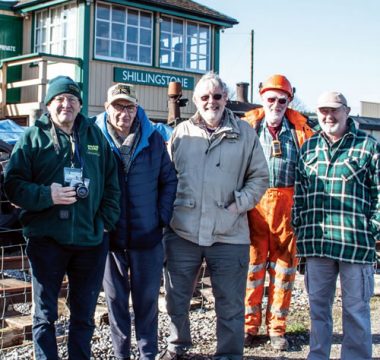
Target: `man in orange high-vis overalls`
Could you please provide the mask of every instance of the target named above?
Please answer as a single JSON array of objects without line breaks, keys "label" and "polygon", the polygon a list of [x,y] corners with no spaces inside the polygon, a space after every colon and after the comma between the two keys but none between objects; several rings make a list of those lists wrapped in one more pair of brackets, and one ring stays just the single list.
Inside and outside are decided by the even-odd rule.
[{"label": "man in orange high-vis overalls", "polygon": [[296,160],[299,148],[307,138],[311,136],[313,132],[306,122],[306,118],[298,112],[287,107],[293,98],[295,90],[284,75],[273,75],[265,83],[260,85],[260,94],[262,99],[263,107],[252,110],[246,114],[245,118],[258,133],[268,165],[270,177],[270,184],[268,189],[257,206],[248,213],[251,243],[250,250],[250,265],[248,274],[246,295],[245,334],[245,346],[253,346],[262,320],[262,303],[266,270],[269,274],[268,302],[266,312],[266,324],[272,347],[277,350],[288,350],[288,342],[285,337],[286,323],[297,266],[295,237],[291,225],[291,209],[293,202],[293,192]]}]

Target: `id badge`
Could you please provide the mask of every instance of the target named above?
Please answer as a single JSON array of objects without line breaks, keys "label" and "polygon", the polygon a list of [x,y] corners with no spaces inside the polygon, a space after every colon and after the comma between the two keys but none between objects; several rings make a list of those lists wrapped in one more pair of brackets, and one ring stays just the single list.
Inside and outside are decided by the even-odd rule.
[{"label": "id badge", "polygon": [[271,145],[272,151],[272,156],[275,157],[280,157],[282,154],[281,148],[281,144],[279,140],[273,140]]},{"label": "id badge", "polygon": [[64,167],[64,182],[66,186],[72,186],[70,185],[74,183],[82,182],[82,169],[68,167]]}]

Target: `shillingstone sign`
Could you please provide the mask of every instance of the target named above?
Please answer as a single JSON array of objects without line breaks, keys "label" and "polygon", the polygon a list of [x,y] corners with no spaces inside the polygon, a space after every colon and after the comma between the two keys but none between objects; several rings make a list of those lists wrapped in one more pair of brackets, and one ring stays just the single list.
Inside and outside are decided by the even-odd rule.
[{"label": "shillingstone sign", "polygon": [[183,90],[193,90],[194,86],[194,78],[189,76],[184,76],[165,73],[154,72],[123,68],[116,68],[115,66],[114,71],[114,82],[134,83],[132,84],[146,85],[164,87],[168,87],[169,82],[180,82]]}]

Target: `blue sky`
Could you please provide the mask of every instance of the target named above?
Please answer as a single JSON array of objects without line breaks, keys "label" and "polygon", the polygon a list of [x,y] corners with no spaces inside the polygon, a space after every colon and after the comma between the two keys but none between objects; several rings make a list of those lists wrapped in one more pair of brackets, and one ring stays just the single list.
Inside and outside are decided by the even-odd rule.
[{"label": "blue sky", "polygon": [[226,29],[221,38],[221,61],[220,74],[230,88],[235,89],[235,83],[242,81],[250,82],[250,33],[253,28],[255,33],[254,44],[254,102],[259,102],[258,91],[258,83],[276,72],[286,75],[296,89],[296,94],[309,110],[314,110],[317,98],[324,90],[340,90],[346,97],[352,109],[351,114],[356,115],[360,113],[360,101],[371,101],[380,102],[380,0],[199,0],[195,0],[203,4],[238,20],[239,24],[231,29]]}]

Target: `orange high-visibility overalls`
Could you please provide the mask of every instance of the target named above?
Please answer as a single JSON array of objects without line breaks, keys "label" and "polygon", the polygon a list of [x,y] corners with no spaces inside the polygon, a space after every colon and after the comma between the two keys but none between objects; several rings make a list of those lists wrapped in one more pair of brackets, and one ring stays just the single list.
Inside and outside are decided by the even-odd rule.
[{"label": "orange high-visibility overalls", "polygon": [[[267,333],[272,336],[277,335],[284,335],[286,328],[286,318],[289,311],[292,290],[296,273],[297,260],[295,255],[296,251],[296,241],[291,225],[291,209],[293,202],[293,187],[285,187],[283,188],[269,188],[255,208],[248,213],[248,217],[250,228],[250,261],[247,284],[245,304],[246,308],[245,323],[245,332],[253,335],[257,334],[262,321],[262,301],[264,293],[264,284],[267,268],[269,273],[268,302],[266,312]],[[285,115],[294,128],[298,148],[314,133],[306,122],[306,118],[296,111],[287,108]],[[265,115],[262,107],[246,113],[245,118],[254,128],[258,128]]]}]

